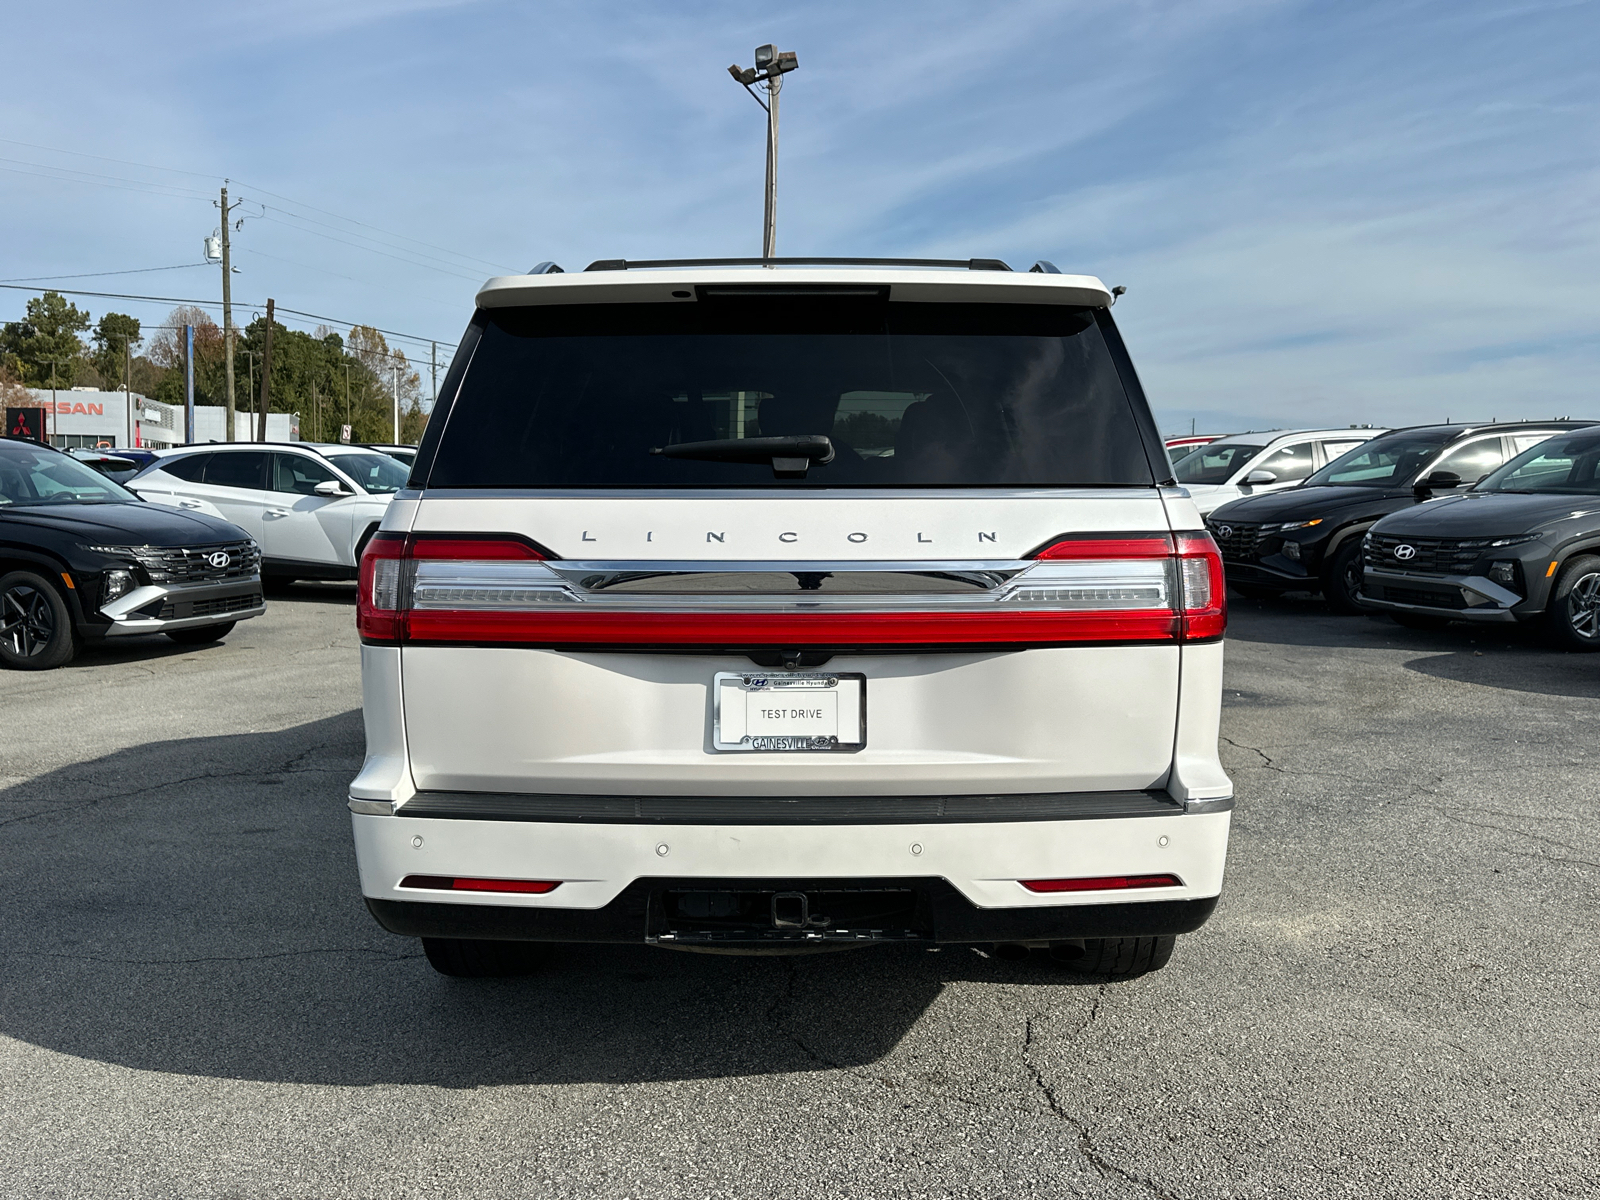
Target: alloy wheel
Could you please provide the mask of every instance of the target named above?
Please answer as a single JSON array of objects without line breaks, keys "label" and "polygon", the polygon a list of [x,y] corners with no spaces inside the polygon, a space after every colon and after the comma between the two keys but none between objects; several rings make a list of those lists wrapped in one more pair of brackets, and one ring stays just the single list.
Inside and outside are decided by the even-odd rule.
[{"label": "alloy wheel", "polygon": [[16,656],[26,658],[36,657],[47,650],[56,632],[54,614],[48,599],[39,589],[25,584],[19,584],[7,590],[0,599],[0,641]]},{"label": "alloy wheel", "polygon": [[1574,635],[1589,641],[1600,640],[1600,572],[1589,572],[1575,581],[1567,596],[1567,618]]}]

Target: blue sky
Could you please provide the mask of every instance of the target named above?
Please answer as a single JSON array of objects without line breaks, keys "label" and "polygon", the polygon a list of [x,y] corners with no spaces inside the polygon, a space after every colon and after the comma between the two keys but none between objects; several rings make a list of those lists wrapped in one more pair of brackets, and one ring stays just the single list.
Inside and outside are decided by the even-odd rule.
[{"label": "blue sky", "polygon": [[[236,296],[455,342],[482,277],[552,258],[573,270],[594,259],[758,253],[763,115],[724,70],[767,40],[800,55],[784,93],[779,209],[780,254],[999,256],[1022,269],[1040,257],[1130,288],[1116,310],[1164,429],[1301,425],[1600,413],[1600,7],[1593,3],[1230,0],[1173,2],[789,3],[393,3],[285,0],[273,5],[12,5],[0,89],[0,263],[0,279],[190,264],[218,219],[206,197],[226,175],[251,216],[237,236]],[[217,295],[217,269],[200,267],[61,282],[63,286],[180,297]],[[159,321],[168,305],[80,299]],[[0,290],[0,319],[19,316],[26,293]]]}]

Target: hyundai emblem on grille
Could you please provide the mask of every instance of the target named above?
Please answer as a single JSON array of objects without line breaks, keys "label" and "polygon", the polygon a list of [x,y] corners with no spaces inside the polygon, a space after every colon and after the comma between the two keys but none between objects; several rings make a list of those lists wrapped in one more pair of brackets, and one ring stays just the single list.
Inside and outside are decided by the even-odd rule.
[{"label": "hyundai emblem on grille", "polygon": [[1233,536],[1234,531],[1230,525],[1219,525],[1217,528],[1219,534],[1225,538]]},{"label": "hyundai emblem on grille", "polygon": [[1393,551],[1394,557],[1400,560],[1409,560],[1413,558],[1417,552],[1415,547],[1408,544],[1400,544],[1395,547]]},{"label": "hyundai emblem on grille", "polygon": [[218,569],[225,569],[229,564],[229,556],[227,552],[223,551],[218,551],[210,554],[207,560],[211,567]]}]

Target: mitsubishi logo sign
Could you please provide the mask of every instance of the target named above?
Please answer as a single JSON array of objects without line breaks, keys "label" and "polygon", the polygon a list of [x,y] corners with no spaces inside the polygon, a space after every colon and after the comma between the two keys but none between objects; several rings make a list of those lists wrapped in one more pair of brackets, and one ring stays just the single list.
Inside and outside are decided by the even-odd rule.
[{"label": "mitsubishi logo sign", "polygon": [[1414,558],[1417,552],[1414,546],[1407,544],[1401,544],[1394,547],[1393,554],[1395,558],[1404,561]]},{"label": "mitsubishi logo sign", "polygon": [[230,560],[228,553],[224,551],[219,551],[211,553],[206,560],[212,568],[219,569],[224,569],[228,567]]}]

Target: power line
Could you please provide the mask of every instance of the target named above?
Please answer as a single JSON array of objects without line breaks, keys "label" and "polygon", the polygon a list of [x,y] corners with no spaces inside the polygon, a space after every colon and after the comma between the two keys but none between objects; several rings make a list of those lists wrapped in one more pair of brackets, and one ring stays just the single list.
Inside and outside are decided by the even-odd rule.
[{"label": "power line", "polygon": [[[37,171],[26,171],[13,166],[0,166],[0,171],[37,177],[60,182],[69,182],[114,188],[171,198],[193,200],[210,200],[208,196],[198,193],[184,195],[174,190],[155,190],[169,186],[160,184],[148,184],[138,187],[145,181],[112,182],[109,178],[76,178],[70,175],[48,174]],[[45,164],[28,164],[38,166]]]},{"label": "power line", "polygon": [[[0,288],[40,293],[55,292],[59,294],[191,306],[203,308],[221,308],[221,301],[111,293],[94,291],[54,288],[0,282]],[[449,343],[449,339],[430,338],[376,327],[365,322],[353,322],[279,306],[275,311],[280,314],[287,313],[309,319],[354,328],[360,325],[386,335],[425,344],[441,341]],[[264,307],[259,304],[243,303],[243,307],[254,309]]]},{"label": "power line", "polygon": [[[410,242],[485,266],[495,270],[507,270],[504,265],[461,253],[404,235],[384,230],[369,223],[346,217],[328,210],[291,199],[263,188],[255,187],[241,180],[240,183],[257,191],[298,207],[321,213],[347,223],[371,229],[386,236]],[[287,214],[308,221],[312,219],[296,214]]]},{"label": "power line", "polygon": [[[315,236],[354,248],[360,249],[415,266],[475,282],[481,282],[480,277],[467,275],[458,270],[452,270],[445,266],[435,266],[417,261],[370,246],[361,246],[332,235],[298,227],[264,212],[260,218],[295,230],[300,233]],[[449,264],[449,266],[458,266],[461,264]],[[435,259],[435,263],[445,261]]]},{"label": "power line", "polygon": [[214,180],[221,177],[213,174],[201,173],[124,160],[9,139],[0,138],[0,144],[16,145],[48,152],[86,158],[147,169]]},{"label": "power line", "polygon": [[33,277],[19,277],[14,279],[0,280],[0,283],[18,283],[44,281],[59,279],[72,279],[156,272],[207,266],[212,265],[205,263],[189,263],[170,266],[127,270]]}]

